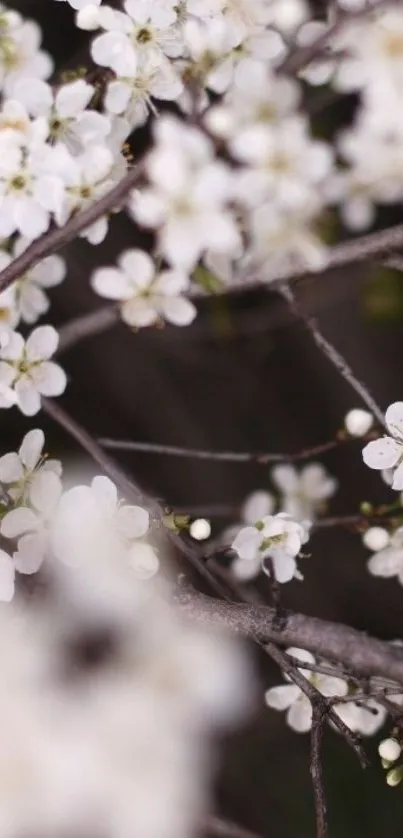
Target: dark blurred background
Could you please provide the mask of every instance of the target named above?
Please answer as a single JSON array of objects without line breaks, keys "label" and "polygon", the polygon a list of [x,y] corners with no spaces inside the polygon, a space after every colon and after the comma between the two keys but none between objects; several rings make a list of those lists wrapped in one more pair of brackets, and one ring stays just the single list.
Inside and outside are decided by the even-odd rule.
[{"label": "dark blurred background", "polygon": [[[70,382],[61,404],[95,435],[220,450],[295,451],[333,438],[347,411],[360,405],[356,396],[317,349],[303,327],[295,322],[276,293],[263,289],[257,292],[202,300],[194,326],[184,329],[169,327],[134,334],[122,325],[78,345],[62,357]],[[217,774],[217,804],[227,816],[270,838],[312,838],[315,832],[308,762],[309,737],[292,733],[285,725],[284,716],[263,708],[263,703],[248,729],[224,742]],[[303,309],[316,317],[324,333],[345,356],[359,378],[367,384],[382,408],[403,397],[402,357],[403,341],[403,276],[376,266],[365,265],[318,276],[297,286]],[[304,567],[305,583],[293,582],[282,589],[284,606],[348,624],[387,639],[403,637],[403,591],[395,580],[377,580],[366,573],[366,554],[357,535],[334,529],[315,534],[310,545],[312,556]],[[325,738],[325,778],[328,795],[331,838],[399,838],[403,833],[403,789],[387,789],[376,752],[376,740],[368,741],[374,767],[364,772],[339,736],[328,731]],[[238,507],[250,490],[269,487],[268,466],[204,462],[139,454],[121,454],[121,462],[145,488],[175,507],[223,504]],[[67,248],[68,279],[52,293],[51,321],[57,325],[103,304],[89,288],[89,277],[96,264],[109,264],[123,248],[140,245],[141,236],[124,216],[114,219],[107,240],[95,250],[82,240]],[[41,22],[46,49],[53,55],[57,69],[86,65],[88,36],[74,28],[72,11],[67,4],[46,0],[17,0],[9,5]],[[321,459],[342,484],[330,507],[332,514],[356,512],[361,500],[386,501],[392,496],[377,474],[363,467],[360,442],[341,446]],[[48,452],[72,462],[86,465],[81,453],[59,429],[41,414],[36,421],[46,430]],[[32,423],[13,410],[0,415],[2,452],[15,448]],[[326,136],[350,116],[355,103],[350,98],[333,110],[322,110],[315,131]],[[282,682],[279,672],[260,661],[265,686]],[[134,155],[144,140],[143,131],[133,138]],[[214,520],[214,533],[230,523],[231,519]],[[397,220],[392,212],[382,221]]]}]

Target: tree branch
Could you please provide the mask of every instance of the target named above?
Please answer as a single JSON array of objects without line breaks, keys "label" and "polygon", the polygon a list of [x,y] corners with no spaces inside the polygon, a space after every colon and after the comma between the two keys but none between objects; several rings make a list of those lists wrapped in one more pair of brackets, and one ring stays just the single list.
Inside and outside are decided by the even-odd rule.
[{"label": "tree branch", "polygon": [[313,713],[311,735],[311,752],[310,769],[314,794],[316,818],[316,834],[317,838],[328,838],[327,809],[324,787],[321,753],[321,749],[324,719],[320,707],[313,707]]},{"label": "tree branch", "polygon": [[139,180],[143,174],[143,167],[141,162],[133,168],[108,192],[98,200],[85,209],[72,216],[62,228],[53,227],[30,245],[25,251],[0,272],[0,292],[6,289],[12,282],[20,277],[39,261],[59,250],[78,236],[81,232],[89,227],[101,217],[121,204],[129,192]]},{"label": "tree branch", "polygon": [[238,462],[265,465],[269,463],[294,462],[311,458],[332,450],[343,442],[352,441],[349,437],[345,439],[335,439],[297,452],[289,453],[239,452],[215,451],[187,448],[179,446],[166,445],[128,440],[117,440],[106,438],[98,439],[99,444],[106,449],[138,452],[221,462]]},{"label": "tree branch", "polygon": [[89,455],[116,484],[126,500],[144,507],[149,512],[153,522],[163,528],[165,536],[187,561],[199,574],[216,594],[226,599],[231,598],[231,591],[222,584],[210,571],[200,557],[197,549],[178,534],[164,526],[165,509],[153,498],[144,492],[134,481],[130,480],[124,471],[110,456],[106,454],[93,437],[54,400],[42,399],[42,406],[47,415],[59,424]]},{"label": "tree branch", "polygon": [[344,358],[338,351],[323,335],[317,327],[314,319],[305,315],[298,303],[293,292],[287,284],[283,284],[278,290],[288,304],[295,317],[301,320],[309,331],[318,347],[343,377],[360,397],[374,415],[381,426],[386,428],[385,418],[383,412],[368,390],[367,387],[358,380]]},{"label": "tree branch", "polygon": [[300,614],[286,611],[284,625],[280,628],[276,625],[274,609],[261,605],[224,602],[216,600],[187,588],[177,592],[176,599],[184,615],[203,624],[212,626],[219,625],[228,630],[254,639],[258,637],[262,642],[269,641],[284,646],[294,646],[308,650],[326,659],[335,660],[352,670],[356,675],[367,676],[381,676],[403,685],[403,649],[369,636],[362,632],[342,624],[330,622]]}]

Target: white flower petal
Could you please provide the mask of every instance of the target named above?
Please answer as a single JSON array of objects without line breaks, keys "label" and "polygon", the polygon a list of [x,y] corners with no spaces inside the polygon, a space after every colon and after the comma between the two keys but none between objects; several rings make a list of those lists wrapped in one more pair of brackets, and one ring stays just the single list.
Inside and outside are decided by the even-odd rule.
[{"label": "white flower petal", "polygon": [[275,502],[273,496],[269,493],[262,490],[254,492],[246,498],[242,508],[242,517],[245,522],[249,524],[253,524],[261,520],[266,516],[271,514],[274,510]]},{"label": "white flower petal", "polygon": [[119,508],[116,515],[116,521],[119,532],[121,535],[128,539],[140,538],[146,534],[149,528],[149,514],[146,510],[139,506],[132,506],[126,505]]},{"label": "white flower petal", "polygon": [[292,493],[298,489],[298,474],[295,468],[291,465],[280,465],[274,467],[271,472],[271,475],[273,482],[279,490],[285,494]]},{"label": "white flower petal", "polygon": [[36,473],[32,479],[29,492],[30,501],[37,511],[43,514],[48,514],[55,508],[61,495],[62,489],[60,478],[53,471],[42,469]]},{"label": "white flower petal", "polygon": [[190,324],[195,318],[197,314],[197,309],[191,301],[181,296],[176,297],[163,297],[160,301],[160,308],[164,318],[169,322],[177,326],[185,326]]},{"label": "white flower petal", "polygon": [[46,539],[42,533],[34,533],[22,536],[19,540],[18,545],[18,549],[14,552],[13,556],[15,568],[20,574],[30,575],[37,572],[42,564],[44,559],[46,546]]},{"label": "white flower petal", "polygon": [[151,578],[158,572],[159,566],[159,561],[155,552],[151,546],[147,544],[138,543],[133,546],[129,552],[129,562],[139,579],[146,580]]},{"label": "white flower petal", "polygon": [[96,270],[91,279],[91,286],[96,293],[105,298],[115,300],[127,300],[131,298],[134,292],[133,286],[128,276],[117,268],[108,268],[107,267]]},{"label": "white flower petal", "polygon": [[300,696],[302,697],[290,707],[287,713],[287,722],[292,729],[301,733],[307,732],[311,729],[312,723],[312,707],[309,700],[306,696]]},{"label": "white flower petal", "polygon": [[403,567],[403,549],[398,549],[394,547],[388,547],[374,554],[369,560],[367,564],[368,570],[372,575],[379,576],[386,578],[391,577],[400,573]]},{"label": "white flower petal", "polygon": [[116,513],[118,501],[118,495],[116,486],[109,478],[101,475],[102,476],[96,476],[92,481],[91,486],[92,492],[97,502],[102,510],[107,516],[111,516]]},{"label": "white flower petal", "polygon": [[274,687],[266,691],[265,696],[265,703],[273,709],[281,711],[289,708],[301,696],[301,691],[299,687],[293,684],[287,684]]},{"label": "white flower petal", "polygon": [[155,266],[153,261],[149,255],[145,252],[140,250],[128,250],[120,255],[118,262],[120,267],[129,278],[133,284],[134,288],[143,289],[148,288],[155,275]]},{"label": "white flower petal", "polygon": [[252,560],[256,558],[258,554],[262,539],[261,533],[254,527],[246,527],[241,529],[235,538],[232,544],[232,549],[236,551],[240,557],[245,560]]},{"label": "white flower petal", "polygon": [[385,414],[385,421],[392,436],[396,436],[403,441],[403,402],[396,402],[389,406]]},{"label": "white flower petal", "polygon": [[19,481],[23,476],[23,467],[19,456],[16,452],[11,452],[0,458],[0,482],[11,483]]},{"label": "white flower petal", "polygon": [[35,415],[40,410],[41,404],[40,395],[29,379],[24,378],[16,382],[15,386],[15,390],[17,398],[17,403],[22,413],[27,416]]},{"label": "white flower petal", "polygon": [[37,328],[31,333],[26,343],[26,351],[29,362],[35,362],[49,359],[55,352],[58,346],[59,338],[58,332],[52,326],[46,325]]},{"label": "white flower petal", "polygon": [[37,517],[33,511],[27,507],[19,507],[5,514],[1,522],[0,529],[2,535],[7,538],[13,539],[29,531],[35,530],[37,529],[38,521]]},{"label": "white flower petal", "polygon": [[26,434],[19,449],[19,454],[22,462],[25,467],[30,470],[33,470],[38,463],[41,456],[45,440],[44,432],[40,429],[33,429]]},{"label": "white flower petal", "polygon": [[402,444],[389,437],[383,437],[381,439],[371,442],[363,449],[362,455],[365,464],[371,468],[376,469],[386,469],[391,468],[397,464],[403,453],[403,449]]},{"label": "white flower petal", "polygon": [[51,397],[61,395],[67,387],[67,378],[63,369],[57,364],[52,362],[46,361],[31,370],[30,374],[36,388],[40,394]]}]

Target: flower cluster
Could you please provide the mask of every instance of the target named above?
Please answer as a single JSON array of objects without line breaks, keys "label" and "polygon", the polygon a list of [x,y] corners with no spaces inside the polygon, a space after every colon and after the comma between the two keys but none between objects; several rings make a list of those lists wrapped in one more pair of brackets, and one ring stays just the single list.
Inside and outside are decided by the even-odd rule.
[{"label": "flower cluster", "polygon": [[[241,551],[237,538],[239,533],[255,529],[266,516],[271,516],[277,506],[280,513],[300,524],[304,529],[307,537],[310,525],[326,507],[326,501],[335,493],[338,484],[334,477],[328,474],[324,466],[318,463],[309,463],[299,471],[290,464],[279,465],[273,468],[270,475],[277,497],[267,491],[259,490],[249,495],[242,507],[241,514],[242,524],[234,525],[223,532],[223,542],[232,542],[233,548],[238,554],[232,565],[232,570],[236,577],[245,581],[253,578],[259,574],[262,568],[262,555],[260,550],[255,552],[254,556],[245,556],[241,541]],[[251,525],[244,529],[243,524]],[[292,575],[298,577],[298,572]],[[306,537],[301,543],[305,543]]]},{"label": "flower cluster", "polygon": [[158,571],[159,561],[155,551],[145,538],[149,532],[149,513],[142,507],[124,504],[119,500],[116,487],[110,479],[100,476],[94,478],[90,486],[79,485],[63,491],[61,462],[47,458],[43,451],[45,441],[43,431],[35,428],[26,434],[18,451],[6,454],[0,458],[0,534],[10,545],[9,554],[3,549],[0,554],[0,601],[9,601],[14,595],[15,573],[32,574],[38,571],[46,557],[50,556],[68,565],[85,566],[114,562],[131,567],[137,579],[149,579]]},{"label": "flower cluster", "polygon": [[[343,700],[339,703],[334,702],[334,710],[344,723],[355,733],[367,736],[371,736],[382,727],[386,717],[386,711],[383,706],[371,698],[355,703],[354,698],[354,690],[350,691],[348,682],[339,676],[336,668],[333,675],[324,674],[310,669],[309,665],[316,666],[315,657],[307,650],[291,647],[286,652],[299,662],[309,664],[307,668],[298,668],[300,673],[324,696],[334,699],[338,697]],[[312,725],[312,706],[309,699],[296,684],[289,683],[269,689],[265,695],[266,704],[271,708],[281,711],[287,710],[286,720],[289,726],[297,732],[302,733],[309,731]],[[289,681],[288,675],[284,677]]]}]

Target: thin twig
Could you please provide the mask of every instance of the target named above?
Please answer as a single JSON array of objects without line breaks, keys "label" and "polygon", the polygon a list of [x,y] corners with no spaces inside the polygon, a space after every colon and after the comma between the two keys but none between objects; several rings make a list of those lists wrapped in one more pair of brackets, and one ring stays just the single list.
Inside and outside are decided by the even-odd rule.
[{"label": "thin twig", "polygon": [[124,200],[129,192],[141,178],[143,174],[143,165],[140,163],[133,168],[107,193],[88,207],[72,216],[62,228],[53,228],[34,241],[25,251],[0,272],[0,291],[4,290],[15,280],[24,274],[39,261],[56,252],[78,236],[81,232],[88,228],[100,218],[120,205]]},{"label": "thin twig", "polygon": [[332,450],[344,441],[352,441],[348,438],[344,439],[335,439],[297,452],[289,453],[241,452],[213,451],[189,448],[184,447],[128,440],[116,440],[108,438],[102,438],[97,441],[106,449],[131,451],[196,459],[224,462],[242,462],[263,465],[288,461],[294,462],[311,458]]},{"label": "thin twig", "polygon": [[[326,266],[323,272],[296,270],[280,275],[267,282],[260,275],[241,276],[236,279],[233,284],[225,289],[225,294],[240,293],[247,291],[266,288],[268,290],[275,289],[278,285],[290,281],[299,282],[309,277],[323,276],[326,270],[372,260],[379,260],[383,256],[403,247],[403,224],[385,230],[357,238],[329,249]],[[65,351],[78,342],[113,327],[118,321],[115,305],[100,308],[89,314],[80,315],[67,322],[60,330],[60,338],[59,351]],[[16,259],[0,275],[0,290],[4,287],[2,278],[7,277],[7,285],[21,273],[21,260],[15,270]],[[22,265],[25,271],[36,261],[51,252],[52,248],[46,248],[46,252],[40,254],[27,264]],[[206,296],[206,292],[200,288],[194,288],[191,296]],[[56,250],[64,244],[59,235]],[[397,257],[393,257],[394,261],[393,267],[397,267]],[[46,237],[43,237],[33,244],[38,245]],[[60,234],[68,228],[55,232]],[[392,257],[388,258],[386,262],[387,265]],[[71,220],[79,219],[78,215]]]},{"label": "thin twig", "polygon": [[364,384],[358,380],[344,358],[334,346],[325,338],[317,327],[315,320],[305,314],[296,300],[294,293],[288,285],[284,284],[278,290],[288,304],[295,317],[301,320],[309,331],[318,347],[343,377],[360,397],[374,415],[381,426],[386,428],[386,425],[383,412]]},{"label": "thin twig", "polygon": [[323,731],[324,717],[320,706],[316,704],[313,708],[311,735],[310,769],[314,794],[316,821],[316,838],[328,838],[327,809],[323,777],[321,750]]},{"label": "thin twig", "polygon": [[[163,525],[165,510],[154,498],[144,492],[135,482],[131,480],[117,463],[109,456],[89,433],[58,404],[54,400],[42,399],[43,410],[66,431],[89,455],[101,468],[105,474],[115,482],[126,499],[147,509],[155,523]],[[198,552],[191,543],[186,542],[180,535],[164,527],[164,531],[167,538],[180,552],[199,574],[218,595],[226,599],[230,598],[231,592],[220,582],[214,577],[200,557]]]}]

